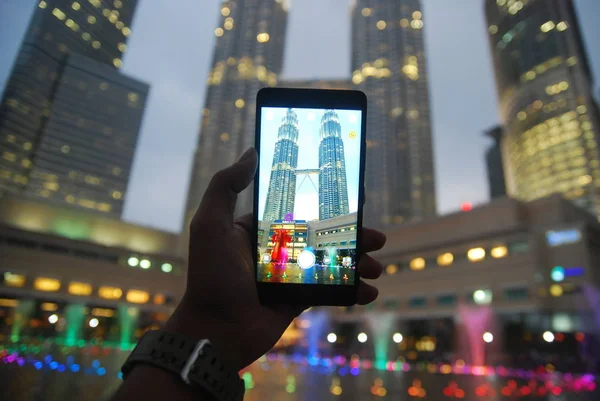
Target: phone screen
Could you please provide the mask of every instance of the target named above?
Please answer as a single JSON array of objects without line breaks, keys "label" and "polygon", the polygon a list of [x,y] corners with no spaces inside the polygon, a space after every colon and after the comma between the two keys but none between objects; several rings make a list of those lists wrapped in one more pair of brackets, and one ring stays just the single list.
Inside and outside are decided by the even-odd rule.
[{"label": "phone screen", "polygon": [[271,107],[262,107],[260,111],[260,155],[258,177],[258,234],[257,281],[273,283],[338,285],[355,285],[357,235],[357,215],[359,201],[362,110]]}]

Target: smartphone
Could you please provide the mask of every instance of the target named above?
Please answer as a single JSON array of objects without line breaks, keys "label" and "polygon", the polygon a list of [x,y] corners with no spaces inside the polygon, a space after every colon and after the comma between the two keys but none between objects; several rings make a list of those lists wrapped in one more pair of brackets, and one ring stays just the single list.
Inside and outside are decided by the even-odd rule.
[{"label": "smartphone", "polygon": [[255,144],[259,157],[259,164],[254,183],[254,227],[252,235],[256,284],[261,302],[310,306],[325,305],[352,305],[356,303],[359,278],[357,268],[361,252],[361,234],[364,192],[365,143],[367,97],[361,91],[266,88],[258,91],[256,107],[256,135]]}]

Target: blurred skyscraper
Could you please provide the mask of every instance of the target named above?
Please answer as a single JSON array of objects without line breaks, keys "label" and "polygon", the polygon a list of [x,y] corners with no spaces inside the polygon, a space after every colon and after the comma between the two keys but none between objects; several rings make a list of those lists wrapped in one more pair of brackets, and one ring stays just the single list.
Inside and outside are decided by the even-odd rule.
[{"label": "blurred skyscraper", "polygon": [[148,89],[147,85],[119,73],[137,0],[119,1],[81,0],[47,0],[39,1],[20,49],[0,104],[0,194],[6,192],[52,202],[120,215],[127,186],[133,156]]},{"label": "blurred skyscraper", "polygon": [[352,80],[357,89],[364,91],[368,95],[367,144],[365,224],[379,226],[393,225],[434,216],[436,212],[436,203],[428,85],[423,32],[424,19],[420,0],[356,0],[352,13]]},{"label": "blurred skyscraper", "polygon": [[274,151],[273,160],[263,219],[264,221],[281,220],[286,220],[286,216],[294,213],[296,183],[296,172],[298,161],[298,139],[299,135],[297,114],[291,109],[288,109],[279,127],[277,140]]},{"label": "blurred skyscraper", "polygon": [[505,130],[502,146],[508,194],[526,201],[559,193],[595,214],[600,213],[600,162],[598,150],[600,112],[592,96],[592,78],[572,0],[532,0],[526,1],[486,0],[485,7],[499,99],[501,120]]},{"label": "blurred skyscraper", "polygon": [[355,89],[354,84],[348,79],[326,79],[290,80],[284,80],[279,81],[278,86],[282,87],[295,88],[320,89],[337,89],[350,90]]},{"label": "blurred skyscraper", "polygon": [[345,156],[340,123],[337,113],[333,110],[327,110],[321,118],[319,153],[319,220],[323,220],[339,216],[349,214],[349,208]]},{"label": "blurred skyscraper", "polygon": [[[287,19],[287,3],[282,0],[249,0],[231,1],[225,0],[221,5],[218,26],[215,30],[216,39],[211,70],[207,82],[208,87],[205,102],[198,146],[195,153],[187,202],[184,225],[189,223],[213,174],[217,171],[231,164],[249,147],[254,145],[255,119],[255,101],[258,90],[267,86],[276,86],[282,68]],[[252,191],[246,191],[238,197],[238,212],[248,212],[252,211]]]},{"label": "blurred skyscraper", "polygon": [[486,161],[487,172],[489,192],[490,199],[506,196],[506,188],[503,164],[501,148],[501,141],[503,134],[503,128],[500,126],[496,126],[485,132],[485,135],[494,140],[493,144],[487,149],[485,157]]}]

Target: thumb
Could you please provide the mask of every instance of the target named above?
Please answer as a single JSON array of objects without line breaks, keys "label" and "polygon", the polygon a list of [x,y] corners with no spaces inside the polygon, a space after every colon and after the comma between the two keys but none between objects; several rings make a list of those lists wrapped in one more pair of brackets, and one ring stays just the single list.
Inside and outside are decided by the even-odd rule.
[{"label": "thumb", "polygon": [[233,223],[233,216],[237,199],[237,194],[243,190],[252,182],[257,166],[257,154],[255,148],[250,148],[245,151],[237,162],[230,166],[217,172],[213,177],[204,195],[199,208],[196,213],[192,221],[191,229],[199,225],[203,226],[210,225],[212,229],[225,229],[231,227]]}]

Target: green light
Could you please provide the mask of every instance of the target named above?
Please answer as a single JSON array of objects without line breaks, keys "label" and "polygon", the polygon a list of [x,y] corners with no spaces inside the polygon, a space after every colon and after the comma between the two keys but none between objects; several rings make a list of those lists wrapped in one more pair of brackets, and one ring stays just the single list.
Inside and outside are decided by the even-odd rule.
[{"label": "green light", "polygon": [[161,270],[166,273],[170,273],[172,271],[173,267],[170,263],[163,263],[161,267]]},{"label": "green light", "polygon": [[293,384],[288,384],[286,387],[286,392],[290,393],[294,393],[296,390],[296,386]]},{"label": "green light", "polygon": [[557,266],[552,269],[551,274],[551,279],[555,282],[560,282],[564,280],[565,276],[565,272],[564,268],[560,266]]},{"label": "green light", "polygon": [[134,267],[136,267],[139,263],[140,262],[138,258],[136,257],[130,257],[127,262],[129,266]]},{"label": "green light", "polygon": [[65,344],[68,346],[74,346],[80,338],[81,331],[82,329],[85,316],[85,305],[81,304],[70,304],[65,309],[66,330],[65,339]]},{"label": "green light", "polygon": [[139,314],[139,310],[135,307],[130,307],[126,305],[118,305],[118,316],[120,327],[120,339],[119,343],[121,349],[125,350],[132,346],[132,340],[133,334],[137,321]]},{"label": "green light", "polygon": [[29,322],[29,318],[35,308],[35,301],[31,300],[21,300],[15,309],[15,313],[11,330],[11,338],[10,336],[12,342],[17,342],[19,341],[22,328],[26,326]]},{"label": "green light", "polygon": [[243,381],[244,379],[245,389],[250,389],[254,388],[254,383],[252,375],[250,372],[245,372],[242,376]]}]

